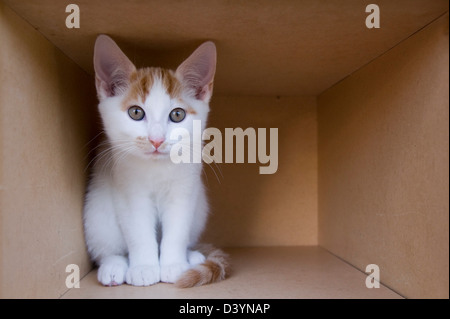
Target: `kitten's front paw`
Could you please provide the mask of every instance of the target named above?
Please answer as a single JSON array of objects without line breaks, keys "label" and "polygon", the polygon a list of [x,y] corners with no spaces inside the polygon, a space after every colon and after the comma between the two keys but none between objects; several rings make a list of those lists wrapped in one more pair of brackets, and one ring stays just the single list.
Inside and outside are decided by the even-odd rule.
[{"label": "kitten's front paw", "polygon": [[125,257],[114,256],[112,257],[107,257],[104,261],[100,266],[97,273],[97,278],[100,283],[106,286],[115,286],[123,284],[125,280],[125,275],[128,267]]},{"label": "kitten's front paw", "polygon": [[147,286],[152,285],[160,281],[160,270],[159,266],[143,265],[139,266],[134,266],[129,268],[126,274],[126,282],[131,285],[136,286]]},{"label": "kitten's front paw", "polygon": [[176,263],[178,264],[161,265],[161,280],[162,282],[173,283],[178,279],[181,274],[190,268],[190,265],[187,263]]}]

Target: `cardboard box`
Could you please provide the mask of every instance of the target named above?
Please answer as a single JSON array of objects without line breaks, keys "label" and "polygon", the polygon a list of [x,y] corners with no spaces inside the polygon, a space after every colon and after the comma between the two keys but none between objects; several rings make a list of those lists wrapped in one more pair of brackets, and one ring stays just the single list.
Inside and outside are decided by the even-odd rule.
[{"label": "cardboard box", "polygon": [[[377,20],[364,0],[314,1],[107,1],[75,1],[80,11],[80,28],[68,28],[65,21],[73,12],[65,9],[72,1],[51,1],[3,0],[0,4],[0,165],[0,297],[5,298],[81,298],[85,297],[214,298],[449,298],[449,97],[448,0],[378,1],[380,28],[367,28]],[[226,248],[233,258],[233,274],[226,282],[181,291],[166,283],[140,289],[125,285],[111,290],[98,284],[83,241],[82,206],[92,153],[99,127],[92,61],[93,45],[99,33],[110,34],[137,65],[175,68],[195,47],[207,39],[217,43],[218,63],[209,126],[220,128],[278,128],[278,171],[271,175],[259,175],[257,164],[218,164],[204,169],[212,210],[210,221],[202,240]],[[366,288],[366,266],[372,264],[379,266],[381,288]],[[80,288],[70,287],[65,280],[73,273],[69,265],[76,265],[80,272]]]}]

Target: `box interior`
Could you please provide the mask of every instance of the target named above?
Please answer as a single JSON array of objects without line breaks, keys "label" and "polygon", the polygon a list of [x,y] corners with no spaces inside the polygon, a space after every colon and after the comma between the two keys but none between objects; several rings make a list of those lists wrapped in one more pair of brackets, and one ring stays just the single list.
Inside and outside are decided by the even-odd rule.
[{"label": "box interior", "polygon": [[[1,73],[0,100],[1,108],[0,153],[1,297],[15,298],[138,297],[239,297],[272,298],[448,298],[449,219],[448,194],[448,84],[448,0],[378,1],[381,14],[381,29],[368,29],[365,25],[367,3],[360,1],[250,1],[235,3],[220,1],[166,1],[162,2],[110,1],[106,7],[99,1],[80,1],[80,29],[68,29],[65,25],[67,2],[4,0],[0,3]],[[278,171],[272,175],[258,175],[258,164],[219,164],[204,167],[205,179],[212,207],[210,221],[202,240],[225,248],[233,257],[234,271],[230,279],[219,284],[182,291],[163,283],[139,291],[125,285],[111,291],[97,284],[84,244],[82,221],[82,206],[92,152],[100,126],[92,67],[93,44],[99,33],[109,34],[138,66],[160,66],[174,68],[205,40],[214,40],[218,49],[218,65],[209,123],[222,131],[227,127],[279,128]],[[365,267],[369,264],[379,264],[382,286],[379,290],[365,288]],[[69,263],[78,265],[82,274],[81,289],[68,289],[65,283]]]}]

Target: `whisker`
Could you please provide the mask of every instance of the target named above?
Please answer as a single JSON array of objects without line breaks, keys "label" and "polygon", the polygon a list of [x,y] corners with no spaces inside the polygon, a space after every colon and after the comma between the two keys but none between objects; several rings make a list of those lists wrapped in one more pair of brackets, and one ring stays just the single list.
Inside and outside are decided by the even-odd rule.
[{"label": "whisker", "polygon": [[102,134],[106,131],[102,130],[97,134],[83,146],[83,150],[85,148]]},{"label": "whisker", "polygon": [[111,170],[112,171],[114,171],[115,167],[131,153],[131,149],[132,151],[134,149],[134,145],[128,145],[115,154],[112,165]]},{"label": "whisker", "polygon": [[[101,161],[110,154],[112,155],[113,152],[119,150],[125,146],[127,146],[132,144],[134,143],[128,140],[118,140],[120,141],[115,141],[115,143],[120,143],[118,144],[111,145],[110,141],[106,141],[102,143],[97,147],[95,148],[97,149],[101,146],[109,145],[107,146],[110,146],[102,150],[92,159],[90,161],[87,165],[85,169],[85,173],[88,170],[92,163],[96,163]],[[110,158],[108,158],[108,160],[103,164],[102,171],[110,164]]]},{"label": "whisker", "polygon": [[[200,154],[203,162],[208,165],[214,174],[220,185],[221,183],[219,176],[216,171],[216,169],[219,171],[222,178],[224,177],[222,172],[220,168],[217,164],[217,163],[213,161],[213,158],[209,155],[200,151],[201,152]],[[192,154],[199,155],[199,154],[196,148],[195,150],[192,145],[185,143],[180,144],[189,148]],[[208,163],[204,161],[203,160],[203,156],[207,157],[210,160],[214,163],[215,167],[210,164],[212,163]],[[206,172],[203,168],[203,172],[206,176]]]}]

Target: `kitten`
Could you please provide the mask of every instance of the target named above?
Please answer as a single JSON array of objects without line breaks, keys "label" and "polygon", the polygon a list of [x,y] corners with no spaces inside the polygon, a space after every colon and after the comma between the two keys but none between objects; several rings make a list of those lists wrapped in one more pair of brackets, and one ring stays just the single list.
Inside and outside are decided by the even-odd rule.
[{"label": "kitten", "polygon": [[94,62],[99,108],[107,140],[97,158],[87,192],[84,211],[84,222],[87,247],[92,259],[98,264],[98,281],[104,285],[119,285],[125,282],[137,286],[146,286],[161,282],[175,283],[180,287],[190,287],[206,284],[224,279],[229,271],[228,257],[220,250],[209,247],[198,250],[194,248],[207,220],[208,210],[207,200],[201,177],[202,164],[173,163],[170,158],[171,147],[180,141],[170,139],[171,133],[177,128],[187,129],[192,134],[193,120],[201,120],[202,129],[206,122],[212,93],[216,62],[216,49],[212,42],[204,43],[174,71],[160,68],[149,68],[137,69],[110,37],[101,34],[96,40],[94,52]]}]

